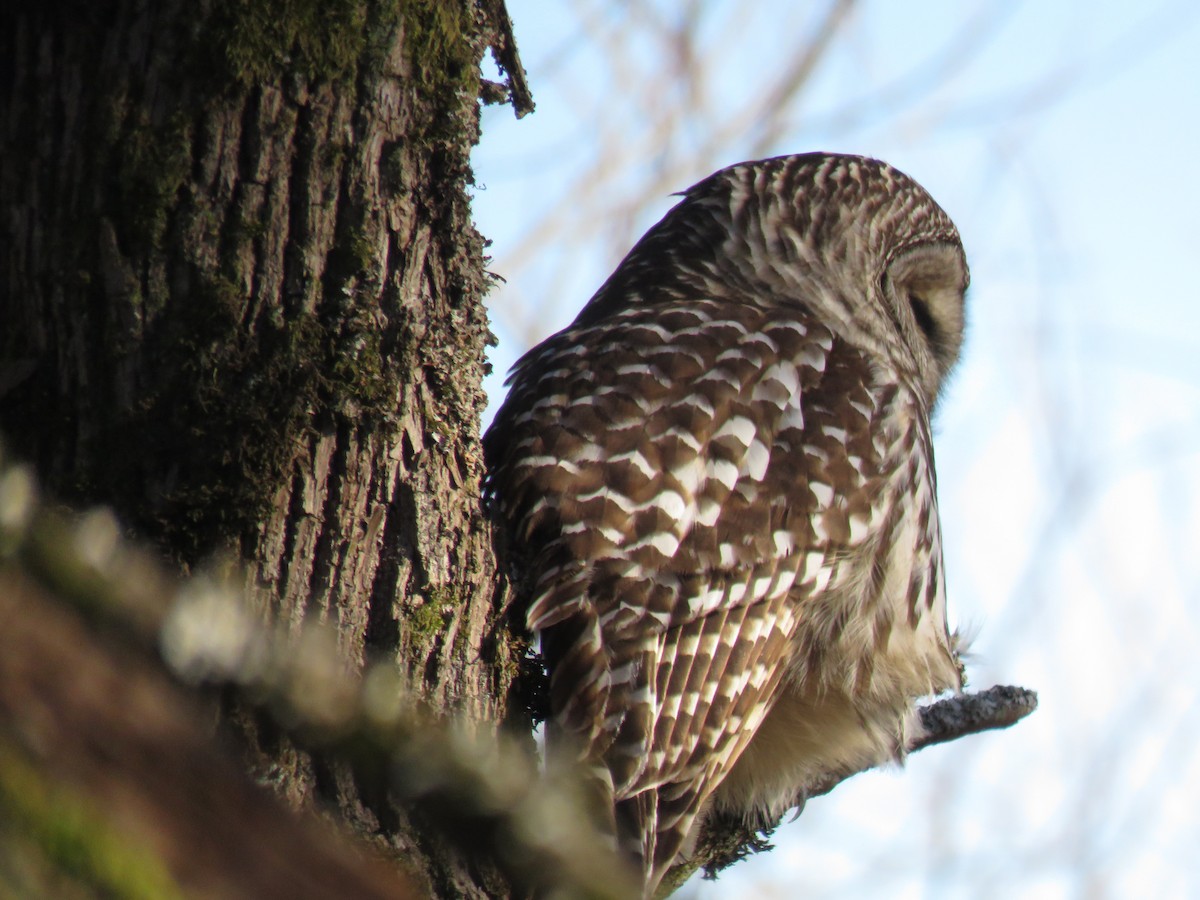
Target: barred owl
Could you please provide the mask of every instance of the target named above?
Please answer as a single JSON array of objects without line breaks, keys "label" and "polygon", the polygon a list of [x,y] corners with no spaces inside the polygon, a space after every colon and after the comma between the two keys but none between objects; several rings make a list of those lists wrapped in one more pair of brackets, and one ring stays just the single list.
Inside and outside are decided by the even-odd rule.
[{"label": "barred owl", "polygon": [[550,675],[550,747],[579,760],[603,783],[618,844],[641,866],[649,894],[711,811],[774,817],[797,803],[823,774],[853,771],[902,755],[917,698],[962,687],[955,639],[948,630],[929,416],[962,342],[967,265],[955,225],[919,184],[882,162],[853,156],[805,154],[734,165],[702,180],[642,238],[569,326],[524,355],[510,375],[511,391],[485,439],[489,498],[509,533],[528,627],[539,634]]}]

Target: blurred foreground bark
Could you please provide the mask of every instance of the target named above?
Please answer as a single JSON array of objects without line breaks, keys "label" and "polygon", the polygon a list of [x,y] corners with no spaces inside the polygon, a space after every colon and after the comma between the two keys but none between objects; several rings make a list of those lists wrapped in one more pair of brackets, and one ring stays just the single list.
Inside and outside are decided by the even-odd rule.
[{"label": "blurred foreground bark", "polygon": [[265,898],[397,898],[421,896],[396,869],[355,849],[325,823],[294,815],[250,780],[233,756],[213,742],[211,728],[194,699],[118,636],[99,641],[93,628],[15,568],[0,568],[0,859],[0,882],[11,896],[235,896]]},{"label": "blurred foreground bark", "polygon": [[618,900],[636,893],[614,854],[599,844],[574,783],[539,775],[528,747],[504,735],[482,735],[470,722],[433,716],[400,683],[392,663],[375,663],[361,672],[348,671],[333,628],[310,623],[298,634],[266,625],[247,608],[235,582],[212,571],[180,582],[120,536],[114,518],[103,510],[67,517],[39,502],[30,472],[0,455],[0,884],[23,896],[424,896],[445,891],[420,883],[419,855],[393,854],[392,864],[329,820],[289,809],[251,780],[212,728],[213,694],[218,692],[286,736],[293,747],[345,769],[362,792],[422,820],[432,840],[505,885],[495,896],[564,895]]}]

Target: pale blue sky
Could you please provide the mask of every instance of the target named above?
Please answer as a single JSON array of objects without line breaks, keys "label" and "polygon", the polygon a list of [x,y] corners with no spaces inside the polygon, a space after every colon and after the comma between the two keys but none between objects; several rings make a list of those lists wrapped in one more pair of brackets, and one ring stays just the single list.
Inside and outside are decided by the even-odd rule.
[{"label": "pale blue sky", "polygon": [[[776,836],[778,848],[695,890],[695,896],[947,896],[1200,896],[1200,653],[1200,278],[1200,4],[873,2],[860,4],[799,96],[738,120],[766,80],[790,67],[827,4],[715,2],[696,46],[706,77],[689,81],[673,73],[655,33],[691,4],[656,2],[660,24],[623,3],[508,1],[539,110],[519,123],[505,107],[485,111],[482,143],[475,153],[477,227],[493,241],[493,271],[509,281],[493,293],[497,370],[505,371],[528,342],[566,324],[640,232],[671,206],[668,193],[741,158],[818,149],[861,153],[886,159],[920,181],[959,224],[971,263],[970,330],[965,356],[938,420],[938,457],[950,596],[957,617],[977,628],[973,684],[1018,683],[1040,690],[1043,708],[1019,728],[919,754],[903,772],[867,776],[818,801]],[[612,164],[598,191],[577,180],[603,157]],[[556,223],[527,239],[549,209],[560,210]],[[654,125],[663,105],[680,109],[668,126]],[[498,375],[486,387],[499,398]]]}]

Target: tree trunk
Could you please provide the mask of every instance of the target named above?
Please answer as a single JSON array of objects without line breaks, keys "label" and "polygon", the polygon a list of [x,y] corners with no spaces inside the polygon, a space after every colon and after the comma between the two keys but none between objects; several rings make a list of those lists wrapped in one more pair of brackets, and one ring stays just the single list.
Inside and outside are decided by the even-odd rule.
[{"label": "tree trunk", "polygon": [[[478,137],[479,62],[497,27],[496,13],[465,0],[275,0],[211,2],[104,0],[89,4],[12,4],[0,17],[0,430],[51,493],[71,505],[110,504],[131,531],[153,541],[186,571],[219,552],[245,564],[250,592],[264,616],[293,625],[312,618],[332,624],[351,663],[390,657],[430,708],[491,725],[504,719],[520,646],[497,620],[491,532],[480,508],[479,424],[487,331],[483,245],[469,218],[469,152]],[[379,800],[366,800],[339,766],[284,745],[250,716],[235,713],[255,767],[293,802],[329,808],[407,859],[440,895],[481,895],[500,889],[487,869],[455,858],[430,831]]]}]

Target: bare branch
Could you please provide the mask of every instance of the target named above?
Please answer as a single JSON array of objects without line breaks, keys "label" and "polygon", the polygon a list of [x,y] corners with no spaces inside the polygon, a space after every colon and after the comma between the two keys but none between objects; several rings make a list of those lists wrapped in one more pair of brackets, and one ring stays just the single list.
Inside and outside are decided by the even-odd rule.
[{"label": "bare branch", "polygon": [[984,731],[1008,728],[1037,709],[1038,699],[1036,691],[1020,687],[998,685],[981,692],[956,695],[923,707],[919,711],[924,733],[915,737],[908,747],[909,753]]},{"label": "bare branch", "polygon": [[482,6],[491,21],[490,44],[496,62],[506,79],[506,98],[511,104],[518,119],[534,111],[535,105],[519,55],[513,31],[512,21],[503,0],[487,0]]}]

